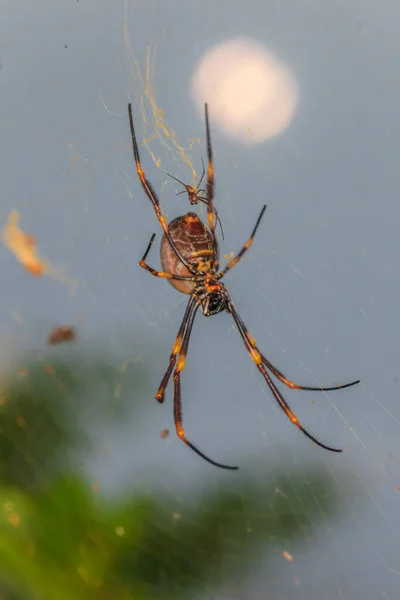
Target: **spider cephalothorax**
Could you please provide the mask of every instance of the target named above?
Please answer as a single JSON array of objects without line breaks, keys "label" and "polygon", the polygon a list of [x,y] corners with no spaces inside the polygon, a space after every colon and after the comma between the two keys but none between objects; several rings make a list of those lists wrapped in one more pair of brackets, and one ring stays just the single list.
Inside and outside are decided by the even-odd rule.
[{"label": "spider cephalothorax", "polygon": [[202,312],[205,316],[212,316],[227,309],[229,304],[229,295],[224,285],[224,284],[218,282],[215,278],[205,276],[205,281],[198,284],[194,289],[193,294],[200,304]]},{"label": "spider cephalothorax", "polygon": [[[252,244],[256,232],[266,208],[264,204],[250,237],[236,256],[230,260],[223,269],[219,271],[219,250],[215,232],[216,219],[220,220],[213,204],[214,194],[214,172],[207,104],[205,108],[206,136],[208,161],[206,191],[199,189],[205,170],[196,189],[179,181],[185,186],[191,204],[197,204],[198,199],[206,203],[208,225],[203,224],[195,213],[189,213],[173,220],[168,224],[160,208],[158,197],[146,177],[142,167],[134,128],[131,105],[129,103],[128,108],[133,150],[138,176],[146,194],[152,203],[157,217],[164,233],[161,243],[160,254],[163,271],[157,271],[145,262],[155,237],[154,233],[139,265],[155,276],[167,279],[179,291],[190,295],[184,316],[170,356],[169,364],[156,394],[156,399],[160,402],[164,401],[165,390],[173,371],[174,391],[174,418],[177,435],[193,450],[212,465],[227,469],[237,469],[238,467],[221,464],[208,457],[187,439],[182,424],[181,389],[181,373],[184,368],[191,330],[199,306],[205,316],[212,316],[225,310],[231,314],[241,337],[249,354],[267,383],[277,403],[286,415],[308,438],[321,447],[332,452],[341,452],[341,450],[325,445],[309,433],[300,423],[272,379],[271,374],[290,388],[314,391],[328,391],[341,389],[358,384],[359,380],[339,386],[325,387],[301,386],[286,378],[259,350],[253,337],[247,329],[236,309],[225,286],[220,281],[228,271],[234,267]],[[206,195],[200,196],[203,191]]]}]

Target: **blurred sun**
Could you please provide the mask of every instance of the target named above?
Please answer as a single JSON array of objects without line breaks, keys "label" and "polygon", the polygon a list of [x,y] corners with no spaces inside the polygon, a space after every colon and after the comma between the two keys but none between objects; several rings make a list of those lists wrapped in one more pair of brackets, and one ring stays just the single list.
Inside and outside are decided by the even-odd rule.
[{"label": "blurred sun", "polygon": [[220,126],[230,137],[251,143],[260,143],[283,132],[289,125],[294,115],[298,102],[298,86],[289,68],[284,65],[261,44],[242,38],[238,38],[223,43],[209,50],[202,58],[196,68],[192,81],[192,93],[201,114],[203,114],[204,102],[209,103],[211,121]]}]

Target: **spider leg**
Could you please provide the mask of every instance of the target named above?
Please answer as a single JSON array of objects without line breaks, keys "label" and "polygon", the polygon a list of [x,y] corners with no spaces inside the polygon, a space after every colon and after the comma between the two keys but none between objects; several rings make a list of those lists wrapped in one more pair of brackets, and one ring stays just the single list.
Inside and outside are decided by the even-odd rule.
[{"label": "spider leg", "polygon": [[[263,354],[259,353],[264,364],[280,381],[290,388],[309,391],[333,391],[343,389],[360,383],[360,380],[356,380],[349,383],[327,387],[320,387],[304,386],[297,384],[288,378],[266,358]],[[239,314],[237,314],[237,318],[240,322],[243,329],[246,332],[248,340],[254,349],[258,351],[255,339],[251,335],[244,324]]]},{"label": "spider leg", "polygon": [[297,384],[291,380],[285,377],[283,373],[280,371],[266,359],[266,357],[261,354],[262,361],[269,370],[283,383],[292,389],[296,389],[310,391],[333,391],[342,389],[350,387],[360,383],[360,380],[356,380],[349,383],[327,387],[322,387],[304,386]]},{"label": "spider leg", "polygon": [[275,385],[270,376],[263,363],[263,358],[261,354],[258,350],[255,344],[254,339],[248,331],[232,303],[230,301],[228,309],[231,313],[234,319],[248,352],[267,383],[276,401],[280,407],[293,424],[295,424],[303,433],[306,436],[316,444],[325,449],[334,452],[342,452],[342,450],[331,447],[324,444],[311,435],[301,424],[296,416],[292,411],[280,392]]},{"label": "spider leg", "polygon": [[[188,187],[185,183],[174,176],[168,173],[167,174],[168,176],[173,179],[177,182],[184,186],[186,188]],[[188,190],[183,190],[177,194],[175,195],[179,195],[183,193]]]},{"label": "spider leg", "polygon": [[179,438],[196,453],[205,460],[216,467],[232,470],[237,470],[238,466],[231,466],[222,464],[213,460],[207,456],[188,440],[185,434],[182,424],[181,386],[181,373],[185,367],[185,363],[192,326],[198,307],[197,301],[189,317],[186,329],[183,335],[183,338],[179,352],[179,358],[174,373],[174,417],[176,432]]},{"label": "spider leg", "polygon": [[[205,168],[203,158],[201,158],[202,166],[202,174],[198,184],[196,187],[196,191],[197,193],[200,192],[200,189],[199,189],[204,177],[205,173]],[[202,189],[201,191],[203,191]]]},{"label": "spider leg", "polygon": [[146,250],[142,258],[139,262],[139,265],[144,269],[151,273],[152,275],[157,277],[175,280],[182,280],[189,281],[193,278],[190,276],[182,276],[174,275],[170,273],[156,270],[148,265],[145,261],[154,241],[156,234],[154,233],[151,238],[148,245]]},{"label": "spider leg", "polygon": [[212,232],[214,232],[215,226],[215,209],[213,204],[214,192],[214,173],[213,158],[212,147],[209,123],[208,112],[208,106],[206,102],[205,107],[206,140],[208,160],[207,175],[207,196],[206,201],[207,205],[208,221],[209,227]]},{"label": "spider leg", "polygon": [[243,246],[239,253],[232,259],[228,263],[224,268],[224,269],[217,274],[216,278],[220,279],[231,269],[239,262],[242,257],[251,246],[255,235],[260,223],[266,209],[266,205],[264,205],[257,220],[256,224],[249,238]]},{"label": "spider leg", "polygon": [[[216,218],[219,224],[221,231],[223,241],[224,239],[224,233],[221,220],[220,219],[219,215],[215,207],[213,205],[213,211]],[[199,198],[199,200],[200,200],[207,203],[207,201],[203,198]]]},{"label": "spider leg", "polygon": [[169,232],[167,221],[165,216],[162,214],[158,198],[152,186],[146,177],[141,164],[138,146],[134,127],[131,103],[129,103],[128,108],[133,152],[138,176],[146,194],[152,203],[157,217],[164,232],[172,248],[179,259],[186,267],[190,272],[194,272],[191,266],[181,254],[177,248]]},{"label": "spider leg", "polygon": [[188,327],[192,325],[196,311],[196,300],[192,295],[188,302],[184,316],[170,355],[169,365],[163,377],[155,397],[160,403],[164,403],[164,394],[174,367],[175,365],[177,356],[181,350],[183,338]]},{"label": "spider leg", "polygon": [[[205,191],[199,189],[205,173],[204,160],[201,158],[203,169],[201,177],[199,182],[196,188],[191,187],[191,186],[186,184],[182,181],[174,176],[168,173],[166,174],[170,177],[182,185],[185,189],[175,195],[180,195],[185,192],[189,194],[189,198],[192,194],[196,199],[200,192],[204,192]],[[190,191],[191,189],[192,193]],[[195,203],[197,202],[192,202]]]},{"label": "spider leg", "polygon": [[202,159],[201,158],[201,163],[203,166],[203,171],[201,175],[199,183],[197,185],[196,189],[198,190],[201,185],[201,183],[203,180],[204,175],[206,171],[204,164],[204,160]]}]

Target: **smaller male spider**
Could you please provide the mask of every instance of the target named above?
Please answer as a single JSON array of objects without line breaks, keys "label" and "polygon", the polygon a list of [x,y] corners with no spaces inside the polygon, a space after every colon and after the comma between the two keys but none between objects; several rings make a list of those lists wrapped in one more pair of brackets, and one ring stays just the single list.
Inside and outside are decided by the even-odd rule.
[{"label": "smaller male spider", "polygon": [[[188,195],[189,201],[192,206],[202,202],[207,205],[208,203],[207,199],[201,194],[205,193],[205,189],[199,189],[204,176],[205,172],[204,162],[202,158],[201,159],[203,168],[201,177],[198,184],[195,188],[191,186],[186,184],[182,181],[167,172],[167,175],[185,187]],[[214,205],[211,205],[215,216],[219,223],[222,235],[222,239],[224,239],[224,235],[223,231],[222,224],[217,211]],[[179,195],[186,192],[183,190],[176,195]]]},{"label": "smaller male spider", "polygon": [[[341,452],[342,450],[325,445],[307,431],[298,420],[272,379],[271,374],[288,387],[294,389],[313,391],[332,391],[349,387],[359,383],[359,379],[350,383],[328,387],[301,386],[288,379],[260,352],[253,337],[247,329],[238,313],[224,284],[219,281],[233,268],[251,246],[256,232],[267,206],[263,206],[251,235],[237,255],[231,259],[223,269],[219,271],[219,248],[215,233],[215,227],[217,214],[213,205],[214,191],[214,172],[207,103],[205,106],[205,118],[208,161],[206,195],[204,199],[207,206],[208,226],[202,223],[194,212],[175,218],[168,224],[161,210],[158,198],[141,165],[139,151],[134,128],[131,103],[128,108],[133,151],[138,177],[146,194],[152,203],[159,222],[164,232],[160,249],[161,261],[164,271],[159,272],[148,265],[146,259],[154,240],[156,233],[152,235],[147,248],[139,264],[154,276],[167,279],[177,290],[190,296],[183,319],[170,356],[169,364],[155,397],[161,404],[164,400],[164,393],[173,371],[174,393],[174,418],[177,436],[196,453],[211,464],[224,469],[238,469],[238,467],[222,464],[211,459],[187,439],[182,424],[181,383],[181,373],[184,369],[191,331],[197,311],[200,307],[205,316],[212,316],[225,310],[232,315],[240,335],[249,354],[268,385],[278,405],[290,420],[294,424],[311,440],[320,447],[333,452]],[[185,186],[190,196],[190,191],[197,195],[204,173],[203,164],[203,175],[195,190],[189,186]]]}]

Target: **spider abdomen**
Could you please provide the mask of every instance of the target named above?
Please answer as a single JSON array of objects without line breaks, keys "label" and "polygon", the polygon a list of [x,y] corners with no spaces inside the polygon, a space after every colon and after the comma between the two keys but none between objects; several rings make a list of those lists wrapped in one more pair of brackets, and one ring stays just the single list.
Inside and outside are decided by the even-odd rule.
[{"label": "spider abdomen", "polygon": [[[205,226],[200,219],[195,213],[187,213],[186,215],[175,218],[168,225],[169,232],[177,248],[185,260],[198,271],[207,272],[216,264],[219,258],[219,249],[215,238]],[[163,270],[171,274],[181,276],[190,276],[191,274],[176,254],[169,243],[165,233],[161,239],[160,252],[160,256]],[[194,283],[189,281],[172,280],[168,280],[174,288],[183,293],[190,294],[194,291]]]}]

